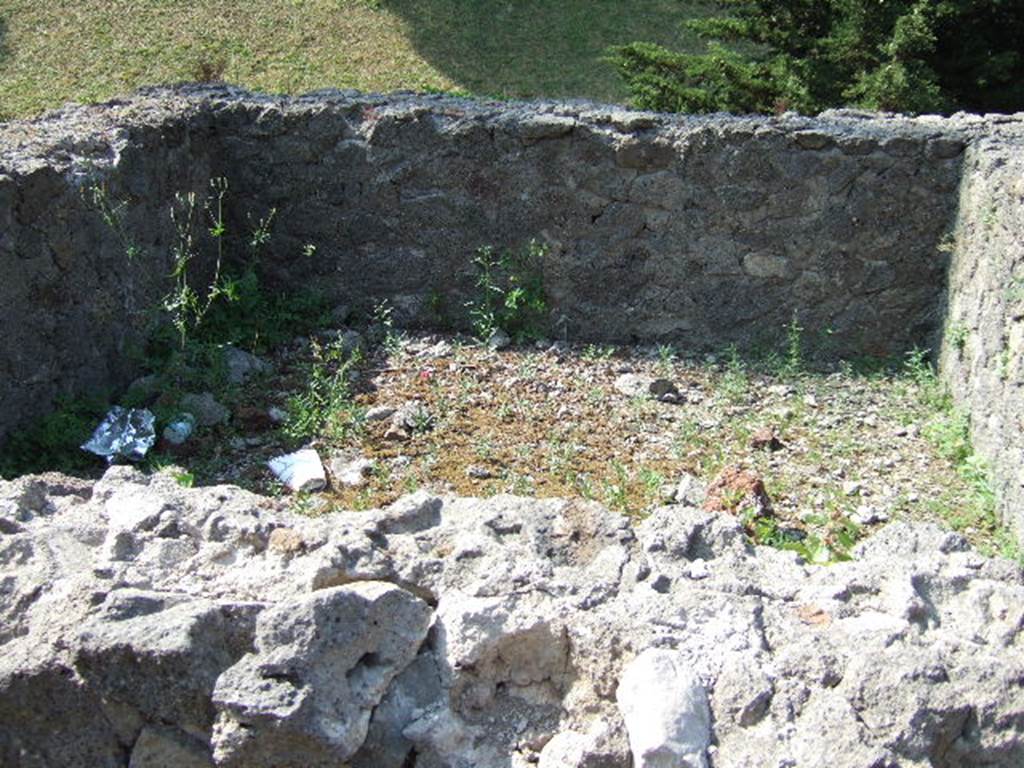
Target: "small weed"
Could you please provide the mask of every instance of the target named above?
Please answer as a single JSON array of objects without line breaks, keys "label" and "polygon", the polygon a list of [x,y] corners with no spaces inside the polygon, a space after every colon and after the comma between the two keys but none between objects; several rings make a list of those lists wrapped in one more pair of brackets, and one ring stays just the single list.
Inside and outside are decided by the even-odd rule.
[{"label": "small weed", "polygon": [[289,419],[285,429],[287,436],[297,441],[317,436],[323,436],[336,441],[342,440],[351,434],[359,423],[359,410],[352,399],[351,384],[351,372],[361,361],[361,353],[357,350],[346,354],[341,343],[337,342],[325,347],[314,341],[312,349],[313,359],[309,367],[306,388],[288,400]]},{"label": "small weed", "polygon": [[616,347],[609,345],[602,345],[588,344],[581,353],[582,358],[587,361],[606,361],[612,358],[616,352]]},{"label": "small weed", "polygon": [[373,305],[371,313],[371,321],[381,335],[380,343],[388,355],[395,355],[401,352],[404,341],[402,333],[395,328],[394,313],[394,308],[387,299],[382,299]]},{"label": "small weed", "polygon": [[998,375],[1000,380],[1005,382],[1009,378],[1010,368],[1012,357],[1009,346],[1004,346],[1000,352],[998,366]]},{"label": "small weed", "polygon": [[105,185],[97,184],[83,188],[83,198],[87,205],[95,209],[100,215],[102,219],[114,233],[121,245],[126,257],[129,262],[140,256],[141,250],[128,230],[125,214],[128,201],[115,201],[110,195]]},{"label": "small weed", "polygon": [[214,240],[216,253],[212,275],[208,285],[200,292],[194,287],[191,272],[192,263],[197,257],[198,198],[194,192],[177,194],[171,212],[178,240],[172,249],[172,288],[164,299],[163,306],[179,336],[181,349],[185,347],[190,336],[201,324],[215,301],[221,297],[231,302],[236,299],[232,281],[222,277],[226,231],[224,201],[229,187],[225,178],[211,179],[211,195],[203,205],[208,221],[207,233]]},{"label": "small weed", "polygon": [[659,494],[662,486],[666,484],[665,476],[655,470],[646,468],[641,470],[639,476],[640,480],[647,489],[650,494]]},{"label": "small weed", "polygon": [[186,471],[173,472],[172,476],[178,485],[184,488],[193,488],[196,479],[193,473]]},{"label": "small weed", "polygon": [[734,344],[727,349],[727,362],[725,371],[720,380],[721,391],[726,400],[735,404],[744,402],[748,399],[750,383],[746,366]]},{"label": "small weed", "polygon": [[41,419],[34,425],[10,436],[0,453],[0,477],[9,479],[28,473],[45,471],[57,467],[66,472],[83,471],[96,466],[96,458],[84,453],[79,447],[89,438],[108,407],[104,398],[66,399],[58,401],[54,411]]},{"label": "small weed", "polygon": [[1011,303],[1016,303],[1024,301],[1024,278],[1018,277],[1014,277],[1006,289],[1006,293],[1007,301]]},{"label": "small weed", "polygon": [[542,263],[548,252],[547,247],[532,240],[523,251],[506,250],[498,254],[493,248],[486,246],[479,249],[473,263],[477,271],[476,284],[479,294],[467,304],[474,331],[480,339],[487,340],[498,330],[503,331],[519,342],[541,338],[547,329],[548,307],[543,280]]},{"label": "small weed", "polygon": [[951,326],[947,331],[947,338],[953,346],[958,352],[962,353],[965,348],[971,330],[965,325],[960,322]]},{"label": "small weed", "polygon": [[674,346],[668,344],[658,346],[658,370],[661,375],[667,376],[672,372],[673,366],[677,358],[677,354]]},{"label": "small weed", "polygon": [[780,373],[787,378],[797,378],[804,370],[803,337],[804,328],[799,323],[795,310],[791,322],[785,326],[785,350]]}]

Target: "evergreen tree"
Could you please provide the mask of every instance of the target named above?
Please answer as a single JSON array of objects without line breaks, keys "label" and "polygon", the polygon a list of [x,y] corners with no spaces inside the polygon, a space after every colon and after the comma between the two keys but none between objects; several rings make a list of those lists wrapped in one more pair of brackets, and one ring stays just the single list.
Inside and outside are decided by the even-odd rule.
[{"label": "evergreen tree", "polygon": [[612,60],[629,86],[636,107],[664,111],[705,112],[772,112],[791,108],[808,114],[839,105],[903,112],[1012,111],[1024,109],[1024,2],[1020,0],[721,0],[715,4],[723,13],[686,22],[687,27],[709,42],[706,53],[682,54],[651,43],[637,42],[615,49]]}]

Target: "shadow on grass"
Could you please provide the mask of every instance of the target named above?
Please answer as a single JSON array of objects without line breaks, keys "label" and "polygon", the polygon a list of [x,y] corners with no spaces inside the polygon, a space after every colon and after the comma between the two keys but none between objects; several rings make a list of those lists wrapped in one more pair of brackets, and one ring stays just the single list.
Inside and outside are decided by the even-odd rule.
[{"label": "shadow on grass", "polygon": [[402,19],[409,39],[420,54],[464,89],[475,94],[505,98],[526,97],[573,97],[623,102],[628,94],[610,64],[603,60],[611,46],[639,40],[652,41],[677,49],[696,45],[696,39],[682,28],[682,21],[700,13],[701,0],[636,0],[627,4],[617,0],[481,0],[384,0],[382,7]]}]

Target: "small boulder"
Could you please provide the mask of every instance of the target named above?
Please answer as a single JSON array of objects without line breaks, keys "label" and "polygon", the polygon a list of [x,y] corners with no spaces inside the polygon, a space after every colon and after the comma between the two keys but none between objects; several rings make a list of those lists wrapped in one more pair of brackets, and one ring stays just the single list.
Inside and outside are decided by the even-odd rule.
[{"label": "small boulder", "polygon": [[752,435],[750,445],[753,450],[776,452],[784,448],[784,445],[772,428],[767,426],[759,429]]},{"label": "small boulder", "polygon": [[198,425],[204,427],[216,426],[227,422],[231,415],[230,411],[215,398],[211,392],[205,392],[198,394],[186,394],[181,398],[180,403],[182,410],[191,413],[195,418]]},{"label": "small boulder", "polygon": [[674,490],[674,499],[675,503],[698,507],[704,503],[707,495],[707,487],[700,479],[693,475],[688,473],[683,473],[680,478],[677,485]]},{"label": "small boulder", "polygon": [[225,364],[227,368],[227,377],[230,384],[241,385],[254,376],[270,372],[273,368],[268,362],[252,354],[232,346],[225,346],[223,351]]},{"label": "small boulder", "polygon": [[367,421],[383,421],[392,417],[396,411],[395,407],[385,406],[374,406],[366,411],[363,418]]},{"label": "small boulder", "polygon": [[681,654],[667,650],[652,648],[643,652],[627,665],[623,672],[615,696],[626,726],[633,755],[633,768],[707,768],[707,751],[711,741],[711,716],[707,694],[699,677],[689,668]]},{"label": "small boulder", "polygon": [[756,517],[771,514],[772,508],[771,502],[761,478],[751,471],[734,465],[724,468],[708,488],[703,507],[706,511],[736,513],[744,509],[751,509]]},{"label": "small boulder", "polygon": [[359,488],[365,486],[374,468],[374,461],[362,457],[353,460],[345,458],[336,458],[331,461],[330,466],[331,475],[336,485],[351,488]]},{"label": "small boulder", "polygon": [[631,398],[642,397],[648,397],[663,402],[679,402],[682,398],[675,384],[668,379],[660,378],[654,378],[640,374],[626,372],[618,376],[615,380],[613,386],[619,393]]},{"label": "small boulder", "polygon": [[487,345],[493,350],[501,350],[511,345],[512,341],[510,336],[501,329],[497,329],[492,332],[487,341]]}]

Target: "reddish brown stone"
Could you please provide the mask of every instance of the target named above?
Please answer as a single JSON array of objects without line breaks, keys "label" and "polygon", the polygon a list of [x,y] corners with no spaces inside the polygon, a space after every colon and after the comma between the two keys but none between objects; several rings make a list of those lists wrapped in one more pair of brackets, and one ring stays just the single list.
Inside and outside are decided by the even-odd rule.
[{"label": "reddish brown stone", "polygon": [[765,450],[773,452],[783,449],[784,445],[771,427],[762,427],[755,432],[751,438],[751,448],[755,450]]},{"label": "reddish brown stone", "polygon": [[725,468],[709,486],[703,507],[706,511],[725,512],[737,514],[744,510],[749,510],[756,516],[771,514],[771,502],[762,480],[753,472],[734,465]]}]

